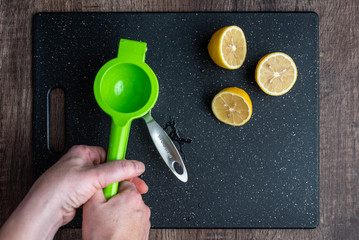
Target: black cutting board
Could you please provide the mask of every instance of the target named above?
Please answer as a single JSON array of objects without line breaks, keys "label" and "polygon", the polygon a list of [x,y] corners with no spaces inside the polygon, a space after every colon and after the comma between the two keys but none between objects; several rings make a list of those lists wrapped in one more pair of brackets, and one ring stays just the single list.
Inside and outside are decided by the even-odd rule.
[{"label": "black cutting board", "polygon": [[[120,38],[147,42],[146,62],[157,75],[160,88],[158,100],[152,112],[159,124],[164,127],[171,121],[175,122],[177,132],[182,138],[192,142],[183,144],[182,153],[190,179],[186,184],[177,180],[156,151],[142,119],[135,120],[132,124],[126,158],[142,160],[148,168],[142,178],[148,183],[150,190],[143,199],[152,209],[151,223],[154,228],[314,228],[318,223],[318,17],[315,13],[40,13],[34,16],[33,27],[34,120],[34,174],[36,178],[62,156],[48,150],[48,109],[47,102],[49,91],[54,87],[62,87],[66,97],[66,150],[75,144],[83,144],[107,146],[110,128],[110,119],[98,106],[93,95],[93,84],[96,73],[105,62],[116,57]],[[262,92],[254,80],[254,70],[259,59],[266,54],[280,50],[290,55],[298,66],[298,79],[292,90],[283,96],[273,97]],[[218,29],[228,25],[239,25],[243,30],[247,38],[248,52],[243,66],[237,70],[225,70],[214,64],[208,55],[207,46],[212,34]],[[215,118],[210,109],[210,102],[218,91],[231,86],[240,87],[248,93],[253,103],[253,114],[251,120],[242,127],[233,127],[222,123]],[[68,227],[81,227],[81,210]]]}]

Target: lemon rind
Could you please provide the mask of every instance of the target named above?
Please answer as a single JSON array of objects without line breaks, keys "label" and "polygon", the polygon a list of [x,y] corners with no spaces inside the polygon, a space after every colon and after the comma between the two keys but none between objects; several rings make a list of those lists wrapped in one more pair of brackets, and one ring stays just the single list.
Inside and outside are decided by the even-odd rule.
[{"label": "lemon rind", "polygon": [[[280,52],[275,52],[265,55],[261,60],[260,58],[259,64],[256,68],[256,76],[255,78],[257,83],[263,92],[264,92],[269,95],[274,96],[280,96],[285,94],[291,90],[296,82],[298,74],[297,68],[295,63],[293,59],[288,55],[284,53]],[[293,64],[295,72],[295,79],[289,87],[281,92],[277,93],[273,92],[270,91],[265,88],[261,81],[258,80],[260,76],[260,72],[259,70],[268,59],[279,55],[284,57],[287,59]]]},{"label": "lemon rind", "polygon": [[[231,92],[223,91],[223,90],[217,94],[216,95],[213,99],[211,104],[211,108],[213,113],[217,119],[223,123],[224,123],[228,125],[235,126],[242,126],[250,120],[252,113],[252,111],[250,107],[249,106],[249,102],[242,96],[238,94]],[[235,95],[242,98],[244,102],[245,102],[248,109],[249,114],[247,118],[245,120],[238,124],[235,124],[227,122],[219,118],[219,117],[213,109],[214,109],[214,104],[215,100],[223,94],[225,93],[229,93],[233,95]]]}]

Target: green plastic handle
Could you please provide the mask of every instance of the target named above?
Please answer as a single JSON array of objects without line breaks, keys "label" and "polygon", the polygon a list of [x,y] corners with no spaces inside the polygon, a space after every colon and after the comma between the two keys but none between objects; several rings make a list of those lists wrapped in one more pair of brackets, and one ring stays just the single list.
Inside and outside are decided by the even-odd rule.
[{"label": "green plastic handle", "polygon": [[[112,120],[109,144],[109,145],[107,157],[107,161],[122,160],[124,160],[128,141],[129,134],[130,130],[131,122],[129,122],[123,126],[116,125]],[[104,193],[106,200],[110,199],[112,197],[117,194],[118,188],[118,182],[111,184],[104,188]]]}]

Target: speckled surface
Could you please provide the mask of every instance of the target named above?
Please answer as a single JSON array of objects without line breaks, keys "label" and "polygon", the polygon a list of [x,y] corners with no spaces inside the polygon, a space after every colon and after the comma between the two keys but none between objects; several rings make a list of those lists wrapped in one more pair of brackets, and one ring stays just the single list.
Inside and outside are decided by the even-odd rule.
[{"label": "speckled surface", "polygon": [[[143,177],[150,187],[149,193],[144,196],[144,200],[152,209],[151,223],[154,228],[314,228],[318,223],[318,16],[311,13],[89,13],[40,13],[34,17],[33,59],[34,89],[34,176],[38,177],[61,156],[47,150],[47,95],[50,89],[57,86],[64,89],[66,97],[66,148],[76,144],[86,144],[107,146],[111,120],[96,104],[92,90],[95,75],[103,64],[117,55],[119,39],[124,38],[147,42],[148,46],[146,61],[157,75],[160,87],[159,98],[152,112],[153,116],[163,128],[169,120],[174,120],[182,138],[192,140],[182,146],[190,181],[183,183],[177,180],[156,151],[142,118],[133,122],[126,157],[130,159],[137,159],[145,162],[147,169]],[[280,97],[268,96],[259,89],[254,80],[254,70],[257,62],[264,54],[280,50],[290,55],[298,66],[298,80],[290,92]],[[221,69],[212,62],[206,48],[212,34],[221,27],[233,24],[240,26],[246,35],[248,47],[247,57],[242,68],[233,71]],[[243,88],[251,97],[253,104],[253,117],[244,127],[232,127],[219,122],[213,115],[210,108],[211,100],[218,91],[231,85]],[[81,217],[79,213],[69,227],[81,227]]]}]

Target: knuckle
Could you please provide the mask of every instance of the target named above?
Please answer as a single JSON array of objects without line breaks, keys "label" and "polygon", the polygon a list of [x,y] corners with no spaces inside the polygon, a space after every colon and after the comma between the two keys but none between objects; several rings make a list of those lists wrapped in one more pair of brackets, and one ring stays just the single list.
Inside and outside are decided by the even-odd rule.
[{"label": "knuckle", "polygon": [[151,215],[151,210],[146,204],[145,206],[145,210],[144,208],[145,215],[147,219],[150,219]]},{"label": "knuckle", "polygon": [[132,186],[126,191],[128,198],[130,198],[133,203],[137,205],[142,202],[143,202],[142,196],[137,190],[135,186],[134,185]]},{"label": "knuckle", "polygon": [[83,145],[76,145],[71,148],[72,152],[73,151],[81,156],[86,157],[90,156],[92,153],[91,148],[89,146]]},{"label": "knuckle", "polygon": [[91,149],[87,146],[83,145],[79,145],[78,151],[82,156],[86,156],[87,157],[91,155]]},{"label": "knuckle", "polygon": [[96,180],[94,182],[96,188],[99,189],[107,187],[106,186],[105,181],[104,177],[105,178],[104,174],[102,174],[102,172],[95,168],[91,169],[88,169],[86,172],[88,178],[86,179],[92,179]]},{"label": "knuckle", "polygon": [[81,152],[82,150],[85,146],[83,145],[75,145],[71,147],[70,151],[77,152]]},{"label": "knuckle", "polygon": [[117,163],[118,168],[121,168],[124,172],[127,171],[127,163],[125,161],[127,160],[118,160]]},{"label": "knuckle", "polygon": [[151,228],[151,223],[152,222],[148,221],[147,226],[146,225],[147,228],[148,233],[149,232]]},{"label": "knuckle", "polygon": [[81,163],[82,161],[82,159],[86,153],[86,146],[82,145],[76,145],[72,147],[71,147],[67,154],[69,157],[66,159],[73,161],[71,162]]},{"label": "knuckle", "polygon": [[118,162],[117,167],[121,170],[123,175],[127,176],[132,174],[133,173],[133,169],[132,169],[133,167],[128,160],[118,160],[120,161],[116,161]]},{"label": "knuckle", "polygon": [[133,189],[131,190],[132,194],[133,201],[137,202],[135,203],[139,203],[143,202],[142,197],[143,196],[136,191],[138,190]]}]

